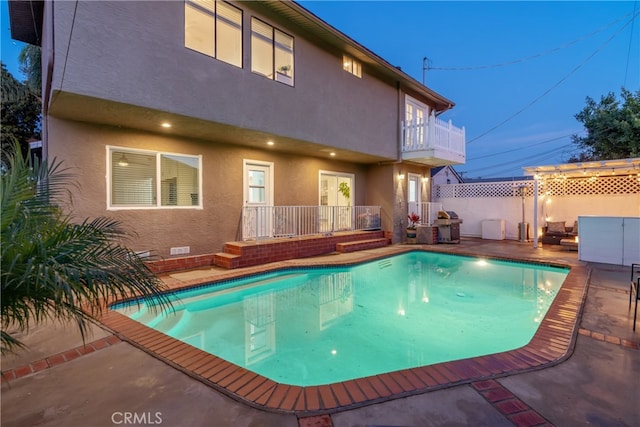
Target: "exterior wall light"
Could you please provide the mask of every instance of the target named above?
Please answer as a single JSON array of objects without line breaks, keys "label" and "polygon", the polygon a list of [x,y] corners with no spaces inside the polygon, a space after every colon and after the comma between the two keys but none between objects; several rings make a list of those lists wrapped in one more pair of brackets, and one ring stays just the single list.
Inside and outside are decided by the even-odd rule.
[{"label": "exterior wall light", "polygon": [[125,167],[129,165],[129,163],[126,157],[123,153],[117,163],[119,165],[117,166]]}]

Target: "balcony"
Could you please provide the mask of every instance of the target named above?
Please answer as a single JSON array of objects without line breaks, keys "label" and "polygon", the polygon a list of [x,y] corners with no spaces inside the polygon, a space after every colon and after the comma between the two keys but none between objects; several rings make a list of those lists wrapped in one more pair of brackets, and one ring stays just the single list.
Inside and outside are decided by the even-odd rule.
[{"label": "balcony", "polygon": [[432,114],[426,119],[418,119],[402,122],[402,159],[434,166],[442,166],[452,164],[465,164],[466,153],[465,129],[454,127],[451,121],[446,122],[437,118]]}]

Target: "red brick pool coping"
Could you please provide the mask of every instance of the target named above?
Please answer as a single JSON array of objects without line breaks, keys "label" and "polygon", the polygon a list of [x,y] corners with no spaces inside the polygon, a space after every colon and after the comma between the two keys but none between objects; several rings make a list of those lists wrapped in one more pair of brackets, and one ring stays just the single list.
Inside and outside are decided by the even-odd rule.
[{"label": "red brick pool coping", "polygon": [[[325,385],[304,387],[278,383],[150,328],[114,311],[105,311],[99,320],[120,338],[192,377],[237,400],[260,409],[283,413],[294,413],[300,416],[332,413],[463,384],[468,384],[552,366],[566,360],[573,351],[579,330],[578,323],[585,300],[590,270],[582,265],[570,265],[538,260],[511,259],[503,257],[485,256],[484,258],[529,262],[570,268],[568,275],[531,341],[523,347],[513,350],[499,353],[392,372]],[[277,264],[249,271],[225,273],[215,279],[220,280],[290,267]],[[181,289],[212,281],[210,279],[187,282],[172,285],[172,289]],[[389,256],[372,256],[369,260]],[[311,261],[308,265],[320,265]]]}]

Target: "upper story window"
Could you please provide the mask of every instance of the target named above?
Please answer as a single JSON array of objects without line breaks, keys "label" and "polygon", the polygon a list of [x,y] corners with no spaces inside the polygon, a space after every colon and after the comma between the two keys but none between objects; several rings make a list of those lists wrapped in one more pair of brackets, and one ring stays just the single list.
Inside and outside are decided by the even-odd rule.
[{"label": "upper story window", "polygon": [[289,85],[293,85],[294,61],[294,53],[293,38],[279,30],[253,17],[251,23],[251,51],[252,71],[268,78],[282,82]]},{"label": "upper story window", "polygon": [[197,208],[201,207],[201,170],[202,156],[197,156],[167,153],[144,150],[138,150],[116,147],[107,147],[108,163],[108,200],[107,205],[109,209],[184,207]]},{"label": "upper story window", "polygon": [[238,67],[242,67],[242,11],[226,2],[210,0],[185,0],[185,47],[192,49]]},{"label": "upper story window", "polygon": [[343,69],[348,72],[360,78],[362,77],[361,72],[361,66],[360,62],[357,61],[351,57],[347,55],[343,55]]}]

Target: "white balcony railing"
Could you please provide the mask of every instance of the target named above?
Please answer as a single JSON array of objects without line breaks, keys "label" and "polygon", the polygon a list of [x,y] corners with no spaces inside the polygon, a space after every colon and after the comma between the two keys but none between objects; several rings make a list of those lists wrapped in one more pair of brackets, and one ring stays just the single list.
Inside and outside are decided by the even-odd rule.
[{"label": "white balcony railing", "polygon": [[432,150],[449,152],[458,156],[465,156],[465,129],[453,126],[451,121],[446,122],[437,118],[432,114],[426,119],[418,119],[402,122],[403,138],[402,152],[406,153]]},{"label": "white balcony railing", "polygon": [[311,235],[340,231],[381,229],[381,206],[247,206],[243,206],[243,217],[242,240],[254,240]]}]

